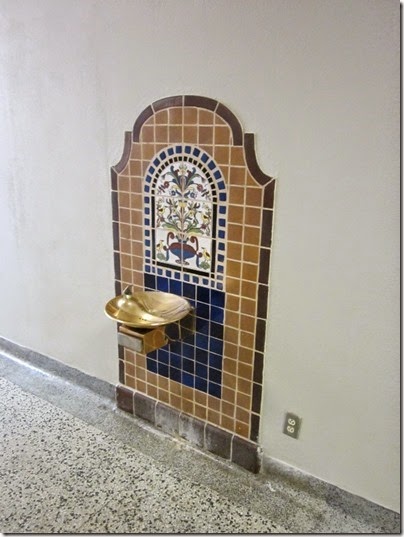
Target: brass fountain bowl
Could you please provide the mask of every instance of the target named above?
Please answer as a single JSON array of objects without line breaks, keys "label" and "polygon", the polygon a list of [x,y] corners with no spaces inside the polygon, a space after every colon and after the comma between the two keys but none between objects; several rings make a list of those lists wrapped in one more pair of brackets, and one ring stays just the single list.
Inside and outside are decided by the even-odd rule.
[{"label": "brass fountain bowl", "polygon": [[185,299],[179,296],[169,293],[157,291],[148,291],[132,293],[129,286],[123,293],[110,300],[105,307],[105,312],[108,317],[115,321],[131,327],[144,328],[153,328],[178,321],[187,315],[192,309],[191,304]]}]

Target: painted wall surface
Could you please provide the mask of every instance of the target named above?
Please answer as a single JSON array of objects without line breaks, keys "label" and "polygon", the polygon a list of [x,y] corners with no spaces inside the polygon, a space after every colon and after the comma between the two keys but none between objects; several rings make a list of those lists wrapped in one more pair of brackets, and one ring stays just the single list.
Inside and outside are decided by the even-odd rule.
[{"label": "painted wall surface", "polygon": [[[265,454],[397,511],[399,506],[399,2],[384,0],[221,0],[217,1],[97,0],[0,0],[0,202],[1,282],[0,335],[113,383],[117,382],[116,328],[103,314],[104,303],[114,295],[109,167],[121,158],[124,130],[130,130],[136,117],[149,103],[171,94],[198,94],[220,100],[236,114],[246,130],[257,134],[257,157],[264,172],[278,177],[261,441]],[[281,434],[285,410],[303,417],[301,436],[298,441]]]}]

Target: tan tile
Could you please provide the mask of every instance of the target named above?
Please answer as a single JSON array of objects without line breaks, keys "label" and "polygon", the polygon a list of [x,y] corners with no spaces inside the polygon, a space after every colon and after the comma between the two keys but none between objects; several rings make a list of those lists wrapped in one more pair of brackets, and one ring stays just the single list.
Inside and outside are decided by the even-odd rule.
[{"label": "tan tile", "polygon": [[156,143],[162,143],[166,144],[168,141],[168,126],[164,125],[160,125],[162,126],[156,126],[155,129],[155,139]]},{"label": "tan tile", "polygon": [[[229,197],[229,203],[232,205],[243,205],[244,203],[245,190],[244,187],[236,186],[231,186],[229,190],[230,190]],[[243,223],[243,220],[241,216],[240,223]],[[239,209],[237,209],[237,213],[239,213]]]},{"label": "tan tile", "polygon": [[[237,225],[242,229],[244,225],[244,213],[245,209],[241,205],[235,207],[231,206],[231,211],[229,211],[229,222],[231,222],[232,223],[228,225]],[[238,240],[240,240],[242,236],[242,234],[241,229],[238,236]],[[230,239],[230,234],[229,236],[230,241],[235,239],[231,238]]]},{"label": "tan tile", "polygon": [[239,362],[237,365],[237,375],[242,378],[248,380],[252,381],[252,372],[253,370],[252,365],[250,365],[243,363]]},{"label": "tan tile", "polygon": [[182,410],[182,400],[180,396],[170,393],[170,405],[175,408],[179,410]]},{"label": "tan tile", "polygon": [[147,385],[147,394],[148,396],[154,398],[152,399],[157,399],[157,393],[158,395],[157,388],[158,387],[148,384]]},{"label": "tan tile", "polygon": [[239,242],[228,242],[227,245],[227,255],[228,259],[232,259],[240,261],[241,260],[242,248],[242,244]]},{"label": "tan tile", "polygon": [[127,269],[132,269],[132,265],[131,256],[126,254],[121,254],[120,258],[121,260],[121,267]]},{"label": "tan tile", "polygon": [[245,438],[248,438],[249,434],[249,427],[247,424],[237,421],[236,422],[236,428],[235,432],[239,435]]},{"label": "tan tile", "polygon": [[226,298],[226,309],[232,311],[237,311],[237,313],[240,309],[240,298],[241,297],[237,296],[228,295]]},{"label": "tan tile", "polygon": [[230,145],[231,143],[231,132],[228,126],[216,126],[215,129],[215,144],[222,145]]},{"label": "tan tile", "polygon": [[220,411],[221,405],[221,399],[211,396],[209,396],[208,399],[208,405],[207,405],[209,409],[212,409],[218,412]]},{"label": "tan tile", "polygon": [[[142,226],[143,224],[144,218],[144,214],[142,211],[136,210],[132,210],[131,213],[131,220],[132,226]],[[139,235],[141,234],[141,230],[137,230],[139,231]]]},{"label": "tan tile", "polygon": [[233,404],[222,399],[221,410],[222,414],[225,414],[226,416],[233,417],[235,408]]},{"label": "tan tile", "polygon": [[126,363],[125,366],[125,373],[130,376],[133,377],[135,377],[135,367],[134,365],[130,363]]},{"label": "tan tile", "polygon": [[238,353],[238,345],[235,344],[225,340],[224,343],[224,356],[233,359],[237,359]]},{"label": "tan tile", "polygon": [[231,147],[231,164],[234,166],[245,166],[244,153],[244,148],[241,146]]},{"label": "tan tile", "polygon": [[246,189],[246,205],[260,208],[262,205],[262,197],[263,189],[259,188],[256,188],[250,187]]},{"label": "tan tile", "polygon": [[141,130],[140,137],[140,141],[144,143],[154,142],[154,126],[150,126],[144,125]]},{"label": "tan tile", "polygon": [[118,190],[121,191],[129,191],[129,177],[125,176],[119,176],[118,179]]},{"label": "tan tile", "polygon": [[170,400],[170,397],[168,392],[159,388],[158,391],[158,400],[164,403],[169,404]]},{"label": "tan tile", "polygon": [[243,280],[241,283],[241,293],[242,297],[248,297],[255,300],[256,299],[257,289],[257,284],[255,283]]},{"label": "tan tile", "polygon": [[233,407],[236,399],[236,394],[235,390],[228,387],[223,387],[222,390],[222,400],[227,402],[233,405]]},{"label": "tan tile", "polygon": [[237,361],[226,357],[224,357],[223,362],[223,371],[225,371],[234,375],[236,375],[237,371]]},{"label": "tan tile", "polygon": [[245,260],[251,263],[257,264],[259,260],[259,258],[260,250],[258,246],[248,245],[244,245],[244,250],[243,255]]},{"label": "tan tile", "polygon": [[150,159],[154,156],[155,152],[154,144],[148,144],[144,143],[143,145],[142,143],[142,157],[143,161],[148,161],[144,163],[146,168],[142,168],[142,173],[144,174],[146,170],[150,163]]},{"label": "tan tile", "polygon": [[210,409],[208,409],[207,420],[211,423],[215,424],[216,425],[220,425],[220,420],[221,416],[219,412],[215,412],[214,410]]},{"label": "tan tile", "polygon": [[214,158],[218,165],[219,164],[228,164],[229,162],[229,153],[230,155],[229,147],[225,146],[216,146],[215,144],[214,149]]},{"label": "tan tile", "polygon": [[147,392],[147,386],[145,382],[137,379],[135,388],[140,392],[146,394]]},{"label": "tan tile", "polygon": [[199,146],[201,150],[205,152],[209,155],[213,155],[213,146],[211,145],[203,144],[199,143]]},{"label": "tan tile", "polygon": [[234,329],[229,327],[225,327],[225,333],[226,341],[238,345],[239,343],[239,333],[240,333],[238,329]]},{"label": "tan tile", "polygon": [[198,143],[201,144],[212,144],[213,142],[213,128],[211,127],[200,126],[198,130]]},{"label": "tan tile", "polygon": [[128,269],[121,268],[121,276],[122,282],[125,286],[133,284],[132,283],[132,271]]},{"label": "tan tile", "polygon": [[171,125],[181,125],[183,122],[183,108],[181,107],[176,107],[174,108],[170,108],[168,111],[168,123]]},{"label": "tan tile", "polygon": [[239,377],[238,376],[237,385],[237,389],[238,393],[243,394],[250,396],[252,391],[252,382],[249,380]]},{"label": "tan tile", "polygon": [[201,405],[206,406],[207,402],[207,395],[206,393],[199,390],[195,390],[194,396],[195,402]]},{"label": "tan tile", "polygon": [[244,409],[240,408],[241,407],[236,407],[235,416],[237,421],[248,424],[250,420],[250,413]]},{"label": "tan tile", "polygon": [[128,239],[124,239],[120,238],[120,249],[121,253],[126,254],[131,254],[131,241]]},{"label": "tan tile", "polygon": [[199,109],[199,112],[198,121],[200,125],[213,125],[214,118],[213,117],[213,113],[210,111],[202,109]]},{"label": "tan tile", "polygon": [[156,125],[167,125],[168,123],[168,110],[166,109],[167,110],[162,110],[157,112],[154,116],[154,120]]},{"label": "tan tile", "polygon": [[254,316],[256,312],[256,301],[243,298],[241,300],[241,310],[244,314]]},{"label": "tan tile", "polygon": [[169,142],[172,143],[177,143],[182,142],[182,127],[178,126],[169,126]]},{"label": "tan tile", "polygon": [[239,167],[235,167],[231,166],[230,168],[229,177],[231,186],[232,185],[245,185],[245,180],[246,172],[245,168]]},{"label": "tan tile", "polygon": [[129,163],[129,167],[131,176],[140,176],[142,175],[141,162],[140,160],[130,160]]},{"label": "tan tile", "polygon": [[196,125],[198,121],[198,109],[193,107],[185,107],[184,110],[184,124],[187,125]]},{"label": "tan tile", "polygon": [[244,220],[247,225],[257,226],[261,226],[261,210],[257,208],[250,207],[246,207],[248,208],[245,208],[245,213]]},{"label": "tan tile", "polygon": [[142,195],[138,193],[131,193],[130,196],[130,207],[133,209],[143,210],[142,201]]},{"label": "tan tile", "polygon": [[198,141],[198,130],[196,126],[185,126],[184,129],[184,142],[187,143],[192,143],[196,144]]},{"label": "tan tile", "polygon": [[260,241],[260,229],[256,227],[245,226],[244,229],[244,242],[248,244],[257,245],[259,245]]},{"label": "tan tile", "polygon": [[[254,348],[255,344],[255,336],[253,333],[247,332],[241,332],[240,337],[240,345],[245,348],[250,349]],[[240,353],[241,355],[241,351],[240,349]]]},{"label": "tan tile", "polygon": [[239,261],[232,260],[228,260],[227,265],[227,276],[233,278],[240,278],[242,265]]},{"label": "tan tile", "polygon": [[125,375],[125,385],[133,389],[136,389],[137,384],[136,379],[128,375]]},{"label": "tan tile", "polygon": [[221,421],[220,425],[225,429],[233,432],[234,430],[235,424],[234,419],[225,415],[222,415],[221,417]]},{"label": "tan tile", "polygon": [[237,384],[237,380],[236,376],[230,374],[224,371],[223,372],[222,379],[223,387],[230,388],[233,390],[236,390]]},{"label": "tan tile", "polygon": [[140,160],[141,158],[141,145],[138,143],[133,143],[131,148],[130,155],[130,159],[133,160]]},{"label": "tan tile", "polygon": [[[253,365],[254,359],[254,341],[250,348],[248,348],[241,346],[239,349],[239,361],[250,365]],[[249,333],[246,333],[248,332],[242,333],[241,338],[243,341],[243,336],[244,336]],[[251,335],[253,337],[254,337],[252,333]]]},{"label": "tan tile", "polygon": [[146,379],[146,370],[142,368],[135,366],[135,376],[138,380],[145,381]]},{"label": "tan tile", "polygon": [[227,277],[225,282],[226,292],[231,294],[238,295],[240,294],[240,279]]},{"label": "tan tile", "polygon": [[258,278],[258,267],[259,266],[246,263],[244,263],[242,267],[242,279],[250,281],[257,282]]},{"label": "tan tile", "polygon": [[182,385],[182,397],[188,400],[191,400],[191,402],[194,398],[194,390],[188,386]]},{"label": "tan tile", "polygon": [[251,408],[251,396],[248,395],[240,392],[237,392],[236,397],[236,402],[237,406],[239,406],[249,411]]},{"label": "tan tile", "polygon": [[226,310],[225,316],[225,320],[226,326],[237,329],[239,328],[240,316],[237,312],[227,311]]},{"label": "tan tile", "polygon": [[194,410],[195,416],[200,419],[205,420],[206,420],[207,412],[207,407],[196,404],[195,403]]},{"label": "tan tile", "polygon": [[182,399],[182,411],[188,414],[193,415],[194,413],[194,405],[193,401],[186,399]]},{"label": "tan tile", "polygon": [[235,241],[233,242],[239,241],[242,236],[243,230],[243,226],[238,224],[229,223],[228,226],[228,240],[231,241]]}]

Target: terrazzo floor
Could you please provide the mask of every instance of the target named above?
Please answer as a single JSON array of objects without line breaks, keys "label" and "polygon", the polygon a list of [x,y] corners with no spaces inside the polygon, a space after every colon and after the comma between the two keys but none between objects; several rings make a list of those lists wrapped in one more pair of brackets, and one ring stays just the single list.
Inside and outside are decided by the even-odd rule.
[{"label": "terrazzo floor", "polygon": [[147,533],[229,534],[292,533],[400,533],[399,515],[356,497],[347,498],[345,493],[320,482],[309,481],[304,487],[301,481],[283,476],[253,475],[216,457],[202,453],[117,410],[112,400],[96,394],[87,388],[67,381],[48,372],[32,368],[7,356],[0,355],[0,533],[126,534]]}]

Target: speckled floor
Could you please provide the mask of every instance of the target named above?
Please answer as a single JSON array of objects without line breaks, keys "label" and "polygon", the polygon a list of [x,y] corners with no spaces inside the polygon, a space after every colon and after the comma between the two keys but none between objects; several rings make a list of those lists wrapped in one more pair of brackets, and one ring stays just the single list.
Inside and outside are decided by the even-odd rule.
[{"label": "speckled floor", "polygon": [[39,370],[0,354],[0,493],[0,533],[113,533],[175,533],[204,534],[238,533],[245,534],[272,533],[400,533],[400,522],[397,514],[316,481],[308,480],[306,485],[287,474],[261,475],[255,476],[216,457],[198,452],[181,441],[175,440],[117,410],[112,400],[96,394],[87,388],[65,380],[51,372]]}]

